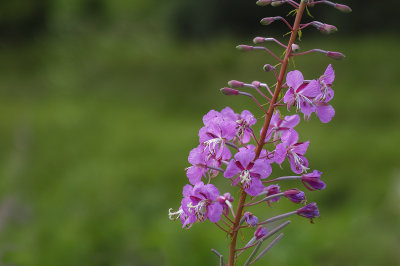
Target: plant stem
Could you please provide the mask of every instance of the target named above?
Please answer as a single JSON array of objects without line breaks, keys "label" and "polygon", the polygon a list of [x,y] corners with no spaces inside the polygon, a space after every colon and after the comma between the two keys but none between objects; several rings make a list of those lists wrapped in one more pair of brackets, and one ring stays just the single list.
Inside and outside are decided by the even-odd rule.
[{"label": "plant stem", "polygon": [[[307,1],[302,0],[298,8],[292,32],[290,38],[282,65],[280,71],[277,83],[272,100],[271,100],[264,124],[256,151],[255,161],[259,157],[265,141],[265,137],[274,111],[276,102],[277,102],[283,81],[291,54],[292,50],[292,46],[297,36],[299,29],[302,16],[305,8],[307,4]],[[237,235],[240,228],[239,224],[241,219],[244,206],[246,198],[246,193],[242,187],[240,198],[237,209],[234,223],[232,227],[232,236],[230,246],[230,251],[229,255],[228,266],[234,266],[235,262],[236,245]]]}]

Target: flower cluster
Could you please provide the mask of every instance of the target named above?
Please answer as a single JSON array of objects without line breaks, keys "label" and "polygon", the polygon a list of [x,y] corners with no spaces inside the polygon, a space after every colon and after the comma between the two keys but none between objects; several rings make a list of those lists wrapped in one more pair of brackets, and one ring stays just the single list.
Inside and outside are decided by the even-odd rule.
[{"label": "flower cluster", "polygon": [[[336,27],[316,21],[300,24],[301,17],[306,7],[311,7],[318,3],[326,3],[343,12],[352,11],[349,7],[327,1],[300,1],[260,0],[256,3],[262,6],[287,3],[295,7],[296,19],[292,27],[282,16],[261,19],[261,24],[268,25],[277,20],[283,21],[290,29],[292,33],[289,43],[285,45],[273,38],[256,37],[253,43],[273,42],[285,48],[285,55],[283,60],[271,52],[268,48],[261,46],[239,45],[238,49],[242,51],[262,50],[272,55],[281,65],[279,76],[276,68],[269,63],[264,66],[265,71],[274,73],[277,80],[273,93],[268,84],[259,81],[245,82],[234,80],[228,82],[229,87],[221,88],[222,94],[234,96],[245,96],[251,98],[266,116],[258,129],[256,116],[247,110],[236,114],[229,106],[220,111],[212,110],[203,116],[203,126],[199,131],[199,145],[190,151],[188,158],[190,166],[185,169],[188,183],[183,189],[181,204],[177,211],[169,209],[170,220],[180,219],[184,228],[189,228],[195,223],[209,220],[231,237],[231,244],[228,265],[232,266],[238,256],[251,247],[258,246],[291,222],[287,221],[269,231],[264,225],[296,215],[312,220],[320,215],[316,202],[308,203],[304,192],[298,188],[280,189],[288,182],[296,182],[311,191],[324,189],[326,185],[321,179],[322,173],[318,170],[310,170],[311,165],[306,156],[310,141],[302,139],[295,128],[302,121],[299,114],[284,114],[285,110],[279,110],[279,106],[286,106],[288,112],[292,111],[292,107],[308,121],[314,112],[322,123],[330,123],[336,112],[330,103],[334,96],[333,83],[336,75],[331,64],[320,70],[314,79],[306,80],[298,69],[286,72],[290,57],[316,52],[324,54],[333,59],[341,59],[345,56],[339,52],[325,51],[317,48],[299,54],[300,47],[294,43],[297,32],[309,26],[313,26],[323,33],[328,34],[337,31]],[[278,202],[283,198],[301,206],[292,211],[268,218],[258,218],[265,215],[256,216],[246,209],[261,204],[267,207]],[[253,228],[255,234],[243,248],[236,249],[236,238],[240,228]],[[240,192],[240,198],[235,201],[229,192],[222,194],[217,187],[224,182],[228,182]],[[275,243],[282,237],[281,233],[274,241],[251,262],[258,248],[253,251],[245,264],[256,261]],[[295,175],[281,176],[275,171],[287,166]],[[261,105],[258,99],[245,89],[255,90],[267,103]],[[214,250],[217,255],[222,258],[220,254]],[[285,90],[283,95],[280,90]]]}]

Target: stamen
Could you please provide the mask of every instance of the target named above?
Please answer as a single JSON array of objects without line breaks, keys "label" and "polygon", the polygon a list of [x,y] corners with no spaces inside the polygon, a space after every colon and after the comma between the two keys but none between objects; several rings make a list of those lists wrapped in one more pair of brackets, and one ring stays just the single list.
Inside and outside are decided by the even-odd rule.
[{"label": "stamen", "polygon": [[173,212],[173,210],[171,207],[169,210],[169,219],[173,221],[178,220],[176,219],[180,218],[180,216],[184,213],[182,209],[177,210],[179,211]]}]

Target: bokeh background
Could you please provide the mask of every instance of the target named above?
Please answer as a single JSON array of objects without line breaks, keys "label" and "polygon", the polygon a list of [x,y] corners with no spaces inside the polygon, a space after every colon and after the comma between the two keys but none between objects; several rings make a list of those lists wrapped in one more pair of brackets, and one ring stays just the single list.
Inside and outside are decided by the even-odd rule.
[{"label": "bokeh background", "polygon": [[[168,221],[168,208],[180,206],[182,186],[187,183],[184,170],[190,149],[196,146],[203,115],[210,109],[219,110],[228,105],[238,111],[248,109],[261,116],[248,99],[222,96],[218,90],[230,79],[272,81],[270,75],[262,71],[262,64],[274,62],[264,53],[240,53],[233,48],[238,44],[249,44],[256,35],[276,37],[283,42],[288,42],[287,30],[279,22],[264,28],[257,23],[264,16],[288,14],[288,7],[257,7],[253,1],[241,0],[166,1],[144,0],[125,1],[121,0],[2,0],[0,7],[0,265],[116,265],[217,265],[217,258],[209,251],[212,247],[227,255],[228,239],[212,223],[196,224],[189,230],[182,230],[179,222]],[[307,155],[312,167],[321,170],[328,185],[325,191],[308,193],[309,200],[318,202],[322,216],[312,224],[299,217],[293,217],[291,225],[285,229],[285,236],[258,265],[400,265],[400,100],[399,76],[400,70],[398,2],[344,1],[353,7],[353,13],[346,15],[324,5],[310,10],[315,19],[339,26],[339,32],[329,36],[321,35],[313,29],[304,30],[300,44],[303,50],[318,48],[341,51],[348,56],[342,61],[333,61],[321,54],[297,58],[295,62],[308,79],[319,77],[331,62],[338,77],[334,84],[336,116],[330,124],[321,124],[315,117],[299,126],[300,137],[312,141]],[[296,206],[283,202],[271,207],[263,206],[256,212],[266,216],[293,210]],[[223,179],[216,183],[224,189],[230,189]],[[242,245],[249,235],[239,236]]]}]

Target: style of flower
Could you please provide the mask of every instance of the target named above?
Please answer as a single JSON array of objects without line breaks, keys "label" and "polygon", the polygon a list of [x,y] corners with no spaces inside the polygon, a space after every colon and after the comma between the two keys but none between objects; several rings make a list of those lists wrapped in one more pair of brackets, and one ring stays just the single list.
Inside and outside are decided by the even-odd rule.
[{"label": "style of flower", "polygon": [[268,141],[273,135],[273,141],[279,140],[282,136],[288,134],[290,129],[292,129],[299,124],[300,120],[300,118],[297,114],[289,116],[285,116],[284,119],[281,119],[280,114],[277,110],[273,115],[269,126],[265,140],[266,141]]},{"label": "style of flower", "polygon": [[205,185],[202,181],[193,186],[189,185],[185,185],[183,189],[183,198],[181,202],[181,207],[184,213],[188,218],[184,222],[183,226],[185,227],[189,225],[189,228],[195,221],[204,222],[208,218],[211,222],[215,223],[219,221],[223,211],[223,207],[217,200],[220,193],[218,189],[214,185],[210,184]]},{"label": "style of flower", "polygon": [[239,175],[232,183],[232,185],[236,185],[240,182],[245,190],[246,193],[252,196],[256,196],[258,194],[262,191],[264,187],[262,183],[261,179],[267,178],[271,173],[272,169],[270,165],[267,160],[263,159],[258,159],[253,162],[255,158],[255,154],[254,149],[250,147],[249,149],[242,149],[234,155],[234,159],[230,161],[224,173],[224,177],[231,178],[236,175]]},{"label": "style of flower", "polygon": [[312,191],[315,190],[323,190],[326,186],[326,184],[322,181],[320,179],[322,174],[323,173],[317,170],[315,170],[311,173],[301,175],[301,179],[303,183],[306,188]]},{"label": "style of flower", "polygon": [[224,195],[219,196],[217,199],[218,202],[222,205],[223,209],[223,213],[224,215],[228,215],[229,213],[229,209],[233,210],[232,208],[232,204],[231,204],[234,200],[230,193],[224,193]]},{"label": "style of flower", "polygon": [[297,132],[295,130],[291,129],[289,134],[286,135],[285,138],[282,138],[282,142],[276,146],[274,157],[277,164],[282,164],[287,156],[291,167],[291,169],[294,173],[299,174],[308,170],[308,160],[304,156],[307,150],[309,143],[309,141],[299,143],[298,140],[299,137]]},{"label": "style of flower", "polygon": [[320,94],[320,90],[318,82],[316,80],[312,80],[308,83],[305,83],[302,73],[298,70],[294,70],[289,72],[286,77],[286,83],[289,88],[286,93],[284,97],[284,101],[287,105],[287,109],[289,110],[291,106],[296,106],[296,110],[300,110],[306,118],[309,118],[311,114],[315,111],[315,107],[313,101],[314,98]]}]

